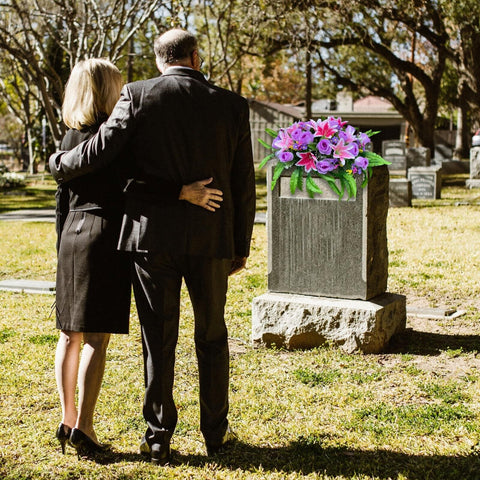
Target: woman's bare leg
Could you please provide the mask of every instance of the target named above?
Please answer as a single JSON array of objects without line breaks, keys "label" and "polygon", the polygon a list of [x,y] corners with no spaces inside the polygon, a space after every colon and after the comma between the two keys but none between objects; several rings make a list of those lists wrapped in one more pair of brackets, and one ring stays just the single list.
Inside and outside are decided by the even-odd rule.
[{"label": "woman's bare leg", "polygon": [[56,351],[55,360],[55,372],[57,384],[62,410],[62,423],[70,427],[75,425],[77,418],[77,411],[75,403],[75,396],[79,363],[79,355],[83,337],[83,333],[79,332],[61,331]]},{"label": "woman's bare leg", "polygon": [[75,427],[87,435],[93,440],[98,443],[98,441],[93,426],[93,419],[94,411],[100,390],[105,369],[106,353],[110,338],[110,333],[85,333],[83,335],[84,343],[80,363],[78,375],[78,386],[79,390],[78,403],[78,415]]}]

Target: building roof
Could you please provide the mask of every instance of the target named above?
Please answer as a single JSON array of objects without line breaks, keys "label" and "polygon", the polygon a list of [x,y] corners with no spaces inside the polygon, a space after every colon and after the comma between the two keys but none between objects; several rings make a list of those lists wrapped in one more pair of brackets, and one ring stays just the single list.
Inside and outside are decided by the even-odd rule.
[{"label": "building roof", "polygon": [[353,112],[364,112],[381,113],[385,113],[394,112],[395,110],[392,104],[384,98],[375,96],[367,96],[358,100],[353,103]]},{"label": "building roof", "polygon": [[249,104],[254,104],[256,103],[260,105],[265,106],[274,110],[291,116],[299,120],[303,118],[304,114],[304,108],[295,105],[289,104],[282,104],[271,102],[261,101],[253,99],[249,99]]}]

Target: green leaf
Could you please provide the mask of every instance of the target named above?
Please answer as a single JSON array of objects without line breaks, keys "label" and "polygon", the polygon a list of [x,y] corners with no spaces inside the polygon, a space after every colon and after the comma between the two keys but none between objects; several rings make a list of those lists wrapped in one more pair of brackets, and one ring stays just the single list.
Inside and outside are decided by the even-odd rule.
[{"label": "green leaf", "polygon": [[356,197],[357,189],[356,182],[355,178],[351,175],[345,174],[347,175],[342,176],[341,181],[345,181],[345,187],[346,187],[349,198],[354,198]]},{"label": "green leaf", "polygon": [[369,162],[369,167],[372,167],[384,165],[390,165],[391,163],[379,155],[373,152],[364,151],[363,154],[368,160]]},{"label": "green leaf", "polygon": [[315,182],[314,180],[309,173],[306,178],[306,190],[310,198],[314,198],[315,193],[316,194],[322,194],[323,192]]},{"label": "green leaf", "polygon": [[367,184],[369,179],[368,168],[370,168],[371,167],[367,167],[367,171],[365,172],[363,182],[362,180],[361,188],[365,188]]},{"label": "green leaf", "polygon": [[364,133],[369,136],[370,137],[371,137],[381,132],[379,131],[372,131],[370,128],[369,130]]},{"label": "green leaf", "polygon": [[278,136],[278,132],[272,129],[268,128],[266,128],[265,131],[267,134],[274,138],[276,138]]},{"label": "green leaf", "polygon": [[259,169],[263,168],[269,160],[275,157],[275,155],[276,154],[272,153],[271,154],[267,156],[263,159],[259,165]]},{"label": "green leaf", "polygon": [[259,138],[258,139],[259,143],[263,146],[268,149],[271,149],[272,147],[272,146],[265,142],[263,139]]},{"label": "green leaf", "polygon": [[278,163],[277,163],[274,169],[271,187],[271,190],[273,190],[276,184],[278,179],[285,168],[286,166],[287,165],[281,162],[280,162]]},{"label": "green leaf", "polygon": [[303,169],[299,167],[295,169],[292,173],[290,180],[290,189],[292,194],[294,194],[297,189],[302,190],[303,188]]},{"label": "green leaf", "polygon": [[333,192],[337,194],[339,197],[340,199],[343,195],[344,191],[343,185],[341,182],[342,188],[342,190],[339,189],[337,185],[334,177],[329,176],[325,176],[325,179],[328,183]]}]

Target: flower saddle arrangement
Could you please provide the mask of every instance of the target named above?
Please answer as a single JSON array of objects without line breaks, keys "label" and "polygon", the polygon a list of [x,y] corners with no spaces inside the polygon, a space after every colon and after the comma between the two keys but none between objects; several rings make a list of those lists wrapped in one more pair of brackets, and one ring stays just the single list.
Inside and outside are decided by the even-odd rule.
[{"label": "flower saddle arrangement", "polygon": [[377,154],[369,151],[370,137],[377,133],[370,130],[364,133],[359,131],[339,117],[331,117],[324,119],[296,122],[286,128],[281,128],[277,131],[270,129],[265,130],[273,139],[271,146],[259,138],[259,142],[272,152],[261,161],[259,168],[263,168],[271,159],[276,161],[271,186],[273,190],[284,169],[293,169],[290,179],[290,190],[293,195],[297,189],[303,191],[304,173],[306,173],[305,184],[306,190],[310,198],[323,193],[315,181],[314,176],[324,179],[341,200],[346,190],[348,198],[355,198],[357,191],[357,177],[362,178],[362,189],[366,186],[371,175],[373,167],[391,164]]}]

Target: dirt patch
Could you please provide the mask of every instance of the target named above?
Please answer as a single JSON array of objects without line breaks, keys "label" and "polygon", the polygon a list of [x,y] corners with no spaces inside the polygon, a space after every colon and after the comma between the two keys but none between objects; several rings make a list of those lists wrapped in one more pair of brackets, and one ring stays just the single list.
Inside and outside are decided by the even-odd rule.
[{"label": "dirt patch", "polygon": [[[480,329],[463,322],[458,318],[451,320],[446,319],[442,320],[409,316],[407,320],[407,330],[393,339],[390,346],[390,352],[408,354],[413,356],[411,364],[422,370],[430,372],[435,375],[449,379],[455,379],[471,375],[477,375],[480,371]],[[388,363],[388,358],[383,358],[381,363]],[[394,357],[389,358],[394,361]]]}]

